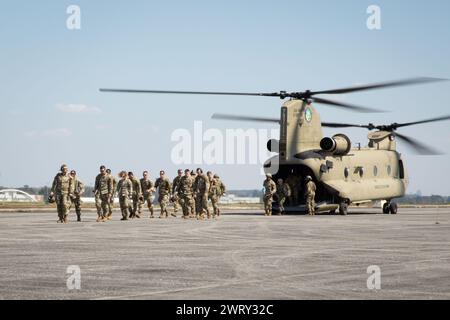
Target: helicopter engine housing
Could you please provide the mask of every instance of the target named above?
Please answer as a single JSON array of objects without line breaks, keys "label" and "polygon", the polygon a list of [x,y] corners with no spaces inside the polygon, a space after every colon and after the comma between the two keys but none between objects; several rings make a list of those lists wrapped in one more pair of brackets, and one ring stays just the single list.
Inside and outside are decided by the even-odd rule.
[{"label": "helicopter engine housing", "polygon": [[345,155],[350,151],[351,147],[351,142],[349,138],[345,135],[343,134],[337,134],[332,137],[327,137],[323,138],[320,142],[320,146],[324,151],[331,152],[335,155]]}]

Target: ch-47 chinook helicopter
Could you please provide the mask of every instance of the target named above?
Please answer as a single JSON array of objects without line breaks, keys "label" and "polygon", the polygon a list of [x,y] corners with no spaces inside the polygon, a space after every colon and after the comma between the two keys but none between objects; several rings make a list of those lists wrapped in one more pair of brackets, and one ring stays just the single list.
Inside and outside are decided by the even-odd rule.
[{"label": "ch-47 chinook helicopter", "polygon": [[[391,200],[404,196],[408,185],[408,175],[401,155],[396,149],[396,139],[401,140],[420,154],[439,154],[436,150],[410,137],[397,133],[397,129],[408,126],[446,120],[450,119],[450,115],[406,123],[394,123],[386,125],[364,125],[341,123],[322,122],[313,104],[324,104],[360,112],[382,112],[382,110],[369,108],[347,103],[316,97],[320,94],[342,94],[352,92],[443,81],[447,79],[421,77],[331,90],[295,92],[253,93],[223,92],[145,90],[115,89],[99,89],[104,92],[146,93],[229,95],[260,96],[278,97],[282,99],[291,98],[282,105],[280,118],[272,118],[219,114],[214,114],[211,118],[216,119],[278,123],[280,127],[280,140],[269,140],[267,146],[269,151],[278,153],[264,163],[264,172],[272,174],[275,182],[280,178],[289,183],[294,194],[290,202],[285,208],[285,212],[305,212],[305,200],[301,197],[304,178],[309,175],[316,184],[316,211],[335,213],[337,209],[341,215],[347,215],[349,204],[359,204],[372,201],[384,200],[383,213],[397,214],[397,205]],[[322,127],[338,128],[355,127],[376,130],[368,134],[369,146],[352,148],[351,140],[344,134],[339,133],[329,137],[323,137]],[[274,210],[278,210],[275,202]],[[276,167],[276,172],[270,172]]]}]

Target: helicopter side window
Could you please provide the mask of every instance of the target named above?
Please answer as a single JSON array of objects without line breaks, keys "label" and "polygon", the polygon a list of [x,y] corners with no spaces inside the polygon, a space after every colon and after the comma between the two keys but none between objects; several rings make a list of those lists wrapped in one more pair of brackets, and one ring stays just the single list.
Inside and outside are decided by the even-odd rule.
[{"label": "helicopter side window", "polygon": [[363,178],[364,173],[364,169],[365,168],[361,167],[359,169],[359,174],[360,178]]},{"label": "helicopter side window", "polygon": [[344,170],[344,175],[346,179],[348,178],[349,174],[349,170],[346,166]]},{"label": "helicopter side window", "polygon": [[373,175],[376,177],[378,174],[378,169],[376,165],[375,165],[373,169]]},{"label": "helicopter side window", "polygon": [[390,165],[388,165],[387,168],[387,173],[389,177],[391,174],[391,172],[392,170]]},{"label": "helicopter side window", "polygon": [[399,160],[399,177],[400,179],[404,179],[404,170],[403,161],[401,160]]}]

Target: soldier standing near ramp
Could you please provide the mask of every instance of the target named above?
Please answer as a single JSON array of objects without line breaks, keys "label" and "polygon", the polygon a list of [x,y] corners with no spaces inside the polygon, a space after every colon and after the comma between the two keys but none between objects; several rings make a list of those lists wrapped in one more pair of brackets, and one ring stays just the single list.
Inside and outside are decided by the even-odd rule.
[{"label": "soldier standing near ramp", "polygon": [[179,194],[180,182],[183,175],[183,171],[184,170],[180,169],[177,172],[177,177],[174,178],[172,184],[172,199],[174,206],[174,212],[173,216],[176,217],[176,215],[180,206],[182,206],[181,203],[181,199]]},{"label": "soldier standing near ramp", "polygon": [[165,175],[165,171],[161,170],[160,173],[160,177],[156,180],[155,184],[155,188],[159,188],[159,197],[158,199],[161,209],[160,217],[158,218],[168,217],[168,212],[167,207],[169,203],[169,196],[171,192],[171,184],[169,180]]},{"label": "soldier standing near ramp", "polygon": [[109,209],[109,205],[113,192],[112,185],[112,181],[106,171],[106,168],[103,164],[100,168],[100,174],[98,174],[95,180],[94,190],[93,191],[95,195],[96,199],[96,204],[98,217],[96,221],[99,222],[103,222],[107,221],[107,216]]},{"label": "soldier standing near ramp", "polygon": [[184,171],[184,176],[180,179],[179,194],[181,201],[183,212],[183,218],[187,219],[195,217],[195,204],[193,196],[193,190],[194,178],[191,176],[189,168]]},{"label": "soldier standing near ramp", "polygon": [[208,199],[209,185],[208,178],[203,172],[201,168],[196,169],[197,175],[195,179],[193,188],[194,188],[195,201],[196,205],[196,211],[197,219],[202,220],[205,218],[205,211],[209,220],[210,214],[208,207],[208,202],[207,204]]},{"label": "soldier standing near ramp", "polygon": [[77,221],[81,223],[81,196],[84,192],[85,191],[84,184],[77,178],[75,169],[74,171],[73,169],[70,173],[70,174],[72,181],[74,192],[73,191],[73,196],[71,199],[71,204],[74,205],[77,217]]},{"label": "soldier standing near ramp", "polygon": [[130,205],[129,201],[132,194],[132,184],[130,180],[128,179],[127,172],[122,170],[119,174],[120,179],[117,185],[117,193],[119,198],[119,202],[122,215],[121,221],[128,220],[128,212]]},{"label": "soldier standing near ramp", "polygon": [[[150,212],[150,218],[154,218],[153,198],[152,195],[155,189],[154,186],[153,182],[150,180],[149,176],[148,171],[144,171],[143,174],[143,178],[140,179],[140,184],[143,195],[143,198],[144,202],[147,202],[147,205]],[[142,206],[143,203],[139,202],[138,213],[141,214],[141,210]]]},{"label": "soldier standing near ramp", "polygon": [[68,169],[67,165],[63,165],[59,168],[61,172],[56,175],[53,182],[50,194],[51,197],[55,197],[57,207],[58,217],[59,218],[58,223],[68,223],[67,215],[70,208],[71,202],[71,197],[73,197],[73,185],[72,180],[68,173]]},{"label": "soldier standing near ramp", "polygon": [[309,215],[315,215],[315,198],[316,186],[314,182],[312,181],[312,177],[310,176],[306,176],[305,179],[305,192],[306,204],[307,210]]},{"label": "soldier standing near ramp", "polygon": [[138,207],[143,199],[141,189],[140,181],[135,178],[133,172],[128,172],[128,177],[132,184],[132,206],[129,207],[129,218],[136,218],[134,217],[140,218],[140,214],[138,212]]},{"label": "soldier standing near ramp", "polygon": [[266,178],[263,184],[264,190],[264,199],[263,197],[265,211],[265,215],[267,216],[271,216],[272,214],[272,207],[273,195],[275,194],[276,190],[276,185],[274,181],[272,179],[272,175],[270,174],[266,174]]},{"label": "soldier standing near ramp", "polygon": [[107,219],[110,220],[112,219],[112,213],[114,206],[114,201],[115,193],[117,186],[117,182],[115,178],[111,173],[111,169],[107,169],[106,171],[112,181],[112,190],[113,190],[111,198],[108,205],[108,212]]}]

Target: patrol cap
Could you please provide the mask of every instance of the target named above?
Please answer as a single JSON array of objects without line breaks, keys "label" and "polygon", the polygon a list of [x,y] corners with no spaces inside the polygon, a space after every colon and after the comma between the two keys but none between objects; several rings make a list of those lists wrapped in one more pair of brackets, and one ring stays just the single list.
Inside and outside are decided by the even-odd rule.
[{"label": "patrol cap", "polygon": [[185,173],[189,172],[190,174],[190,169],[185,169],[184,171]]},{"label": "patrol cap", "polygon": [[111,169],[107,168],[109,169],[106,169],[106,172],[109,174],[111,174]]},{"label": "patrol cap", "polygon": [[272,178],[272,174],[268,173],[266,173],[266,177],[271,178]]},{"label": "patrol cap", "polygon": [[66,164],[62,164],[60,168],[61,172],[63,169],[63,168],[67,168],[67,165]]},{"label": "patrol cap", "polygon": [[219,175],[218,174],[214,174],[213,178],[214,177],[215,178],[219,178]]},{"label": "patrol cap", "polygon": [[278,181],[278,183],[282,183],[283,181],[284,180],[280,178],[276,181]]},{"label": "patrol cap", "polygon": [[76,171],[75,170],[71,170],[70,174],[72,175],[76,175]]}]

